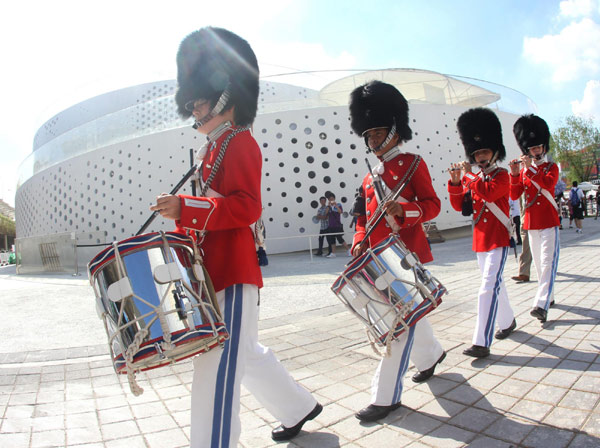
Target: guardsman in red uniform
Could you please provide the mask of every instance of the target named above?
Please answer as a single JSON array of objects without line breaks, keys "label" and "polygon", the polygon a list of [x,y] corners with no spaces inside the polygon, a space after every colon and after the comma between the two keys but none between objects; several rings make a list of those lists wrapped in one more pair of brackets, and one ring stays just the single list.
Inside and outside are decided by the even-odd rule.
[{"label": "guardsman in red uniform", "polygon": [[559,238],[559,210],[554,198],[554,190],[559,177],[558,165],[544,159],[549,147],[550,132],[547,123],[541,118],[532,114],[522,116],[514,123],[513,132],[523,154],[520,159],[511,161],[510,196],[516,200],[524,193],[524,212],[523,227],[528,233],[532,255],[538,278],[538,287],[530,314],[542,322],[546,321],[549,307],[554,304],[554,285],[557,269],[560,249]]},{"label": "guardsman in red uniform", "polygon": [[[473,239],[472,248],[477,254],[482,280],[478,295],[478,313],[472,346],[463,351],[465,355],[476,357],[485,357],[489,355],[496,321],[500,329],[495,334],[496,339],[505,339],[516,327],[516,321],[510,305],[503,277],[503,272],[509,249],[512,224],[509,214],[509,176],[506,169],[498,167],[497,163],[505,158],[505,148],[502,141],[502,134],[500,122],[494,112],[485,108],[475,108],[467,111],[460,116],[457,122],[457,127],[468,161],[451,165],[450,173],[451,179],[448,185],[451,205],[456,211],[461,211],[466,192],[471,191],[473,206]],[[481,169],[476,175],[472,171],[472,164],[477,164]]]},{"label": "guardsman in red uniform", "polygon": [[[427,166],[420,156],[402,151],[402,144],[412,139],[412,132],[409,126],[408,103],[399,91],[391,85],[375,80],[355,89],[351,94],[350,105],[351,126],[355,133],[364,137],[368,150],[378,156],[379,164],[374,167],[374,173],[365,176],[362,187],[366,208],[366,215],[358,215],[352,251],[356,257],[395,231],[410,250],[415,253],[422,263],[430,262],[433,258],[422,224],[438,215],[440,211],[440,201],[435,193]],[[445,352],[435,337],[430,324],[425,317],[392,343],[391,357],[382,358],[372,382],[371,404],[357,413],[356,417],[362,421],[375,421],[386,416],[393,410],[399,407],[403,384],[403,378],[408,368],[408,360],[411,359],[419,371],[413,377],[413,382],[424,382],[433,375],[436,365],[444,360]],[[381,221],[371,234],[368,241],[363,242],[370,220],[380,205],[379,193],[383,199],[391,191],[407,182],[397,201],[386,201],[381,205],[388,213],[387,221]]]},{"label": "guardsman in red uniform", "polygon": [[237,447],[241,428],[239,415],[241,382],[282,425],[272,431],[273,440],[287,440],[297,435],[305,421],[315,418],[323,408],[308,391],[296,383],[270,350],[258,343],[258,321],[259,289],[262,285],[252,226],[261,216],[261,152],[249,128],[256,115],[259,88],[257,59],[249,44],[238,36],[224,29],[208,27],[192,33],[182,41],[177,55],[178,89],[175,99],[182,118],[195,117],[195,128],[209,139],[198,156],[202,158],[201,177],[202,192],[199,197],[160,195],[151,210],[158,210],[163,217],[175,220],[178,228],[201,232],[200,243],[206,267],[217,292],[217,297],[230,337],[223,350],[215,349],[194,359],[191,416],[191,446],[196,448]]}]

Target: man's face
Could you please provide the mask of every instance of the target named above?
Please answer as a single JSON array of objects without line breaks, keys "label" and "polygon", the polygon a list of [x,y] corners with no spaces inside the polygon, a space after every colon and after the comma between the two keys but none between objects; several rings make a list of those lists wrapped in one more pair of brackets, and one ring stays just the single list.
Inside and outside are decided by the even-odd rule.
[{"label": "man's face", "polygon": [[[387,137],[390,128],[377,128],[366,131],[362,136],[366,139],[368,147],[373,150],[383,143]],[[373,151],[376,156],[381,156],[386,153],[397,144],[398,140],[398,136],[396,134],[389,143],[384,147],[376,151]]]},{"label": "man's face", "polygon": [[322,197],[324,198],[320,198],[320,202],[321,206],[325,206],[326,202],[326,198]]}]

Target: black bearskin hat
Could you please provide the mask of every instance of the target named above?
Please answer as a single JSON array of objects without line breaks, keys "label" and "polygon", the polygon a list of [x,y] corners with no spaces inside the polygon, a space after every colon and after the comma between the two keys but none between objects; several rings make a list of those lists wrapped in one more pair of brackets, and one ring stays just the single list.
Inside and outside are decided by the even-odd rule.
[{"label": "black bearskin hat", "polygon": [[179,115],[184,118],[190,118],[191,112],[185,109],[186,103],[199,99],[209,100],[213,107],[225,89],[229,88],[229,99],[224,108],[225,112],[235,105],[235,124],[245,126],[252,123],[256,115],[259,90],[259,70],[256,57],[248,42],[237,35],[223,28],[205,27],[188,35],[181,43],[177,55],[177,77],[178,87],[175,97]]},{"label": "black bearskin hat", "polygon": [[375,128],[391,128],[395,120],[397,134],[402,142],[411,140],[412,132],[409,126],[409,109],[407,100],[394,86],[380,81],[372,81],[354,89],[350,95],[350,102],[349,107],[352,130],[361,137],[365,131]]},{"label": "black bearskin hat", "polygon": [[547,123],[537,115],[530,114],[521,116],[515,123],[513,127],[513,132],[519,146],[523,154],[527,155],[530,147],[534,146],[543,145],[544,147],[544,152],[548,152],[549,148],[550,133]]},{"label": "black bearskin hat", "polygon": [[459,116],[457,123],[457,128],[467,157],[472,164],[475,161],[473,155],[477,150],[485,149],[489,149],[493,151],[497,161],[502,161],[506,155],[506,151],[503,144],[501,124],[497,116],[491,109],[485,108],[474,108],[468,110]]}]

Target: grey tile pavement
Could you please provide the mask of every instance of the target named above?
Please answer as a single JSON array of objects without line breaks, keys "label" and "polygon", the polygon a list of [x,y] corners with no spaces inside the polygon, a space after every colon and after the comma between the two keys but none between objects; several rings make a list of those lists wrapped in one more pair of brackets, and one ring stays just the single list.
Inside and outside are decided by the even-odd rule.
[{"label": "grey tile pavement", "polygon": [[[368,403],[371,376],[379,360],[368,345],[363,327],[339,302],[328,288],[343,269],[347,258],[309,260],[307,253],[270,256],[270,265],[264,269],[265,287],[261,292],[260,341],[272,348],[294,376],[326,406],[321,416],[306,424],[301,434],[290,442],[278,444],[289,447],[370,447],[393,446],[422,447],[600,447],[600,268],[598,264],[600,223],[585,219],[583,236],[568,229],[561,231],[561,253],[556,286],[556,304],[543,327],[528,314],[536,283],[515,284],[509,277],[517,274],[517,262],[509,260],[505,273],[510,300],[517,317],[518,329],[506,340],[493,342],[491,357],[479,361],[462,355],[462,349],[470,343],[476,315],[476,296],[481,277],[467,237],[432,245],[436,260],[428,266],[450,291],[441,307],[429,316],[436,334],[449,354],[429,382],[417,385],[406,378],[401,408],[378,423],[360,424],[353,414]],[[145,393],[134,398],[124,377],[115,375],[108,355],[103,327],[95,312],[93,294],[84,277],[58,276],[16,276],[9,266],[0,270],[0,304],[3,316],[0,349],[0,447],[181,447],[189,445],[189,399],[192,371],[190,362],[185,361],[138,376]],[[278,446],[270,438],[270,430],[278,424],[246,390],[242,390],[242,436],[240,445],[246,448]]]}]

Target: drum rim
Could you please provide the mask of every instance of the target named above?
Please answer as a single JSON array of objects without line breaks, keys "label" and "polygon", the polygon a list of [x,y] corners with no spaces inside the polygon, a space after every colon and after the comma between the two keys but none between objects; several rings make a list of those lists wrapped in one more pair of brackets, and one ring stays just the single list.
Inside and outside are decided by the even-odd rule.
[{"label": "drum rim", "polygon": [[[162,245],[163,241],[162,238],[156,238],[161,236],[161,232],[154,232],[133,236],[117,242],[117,247],[135,241],[138,243],[128,248],[119,249],[121,254],[128,254],[141,249],[154,247]],[[115,257],[114,252],[114,246],[110,245],[98,253],[88,264],[88,272],[91,278],[95,278],[98,273],[104,266],[113,261]],[[181,245],[189,248],[193,250],[193,240],[188,236],[182,233],[174,232],[164,232],[164,234],[170,244]]]}]

